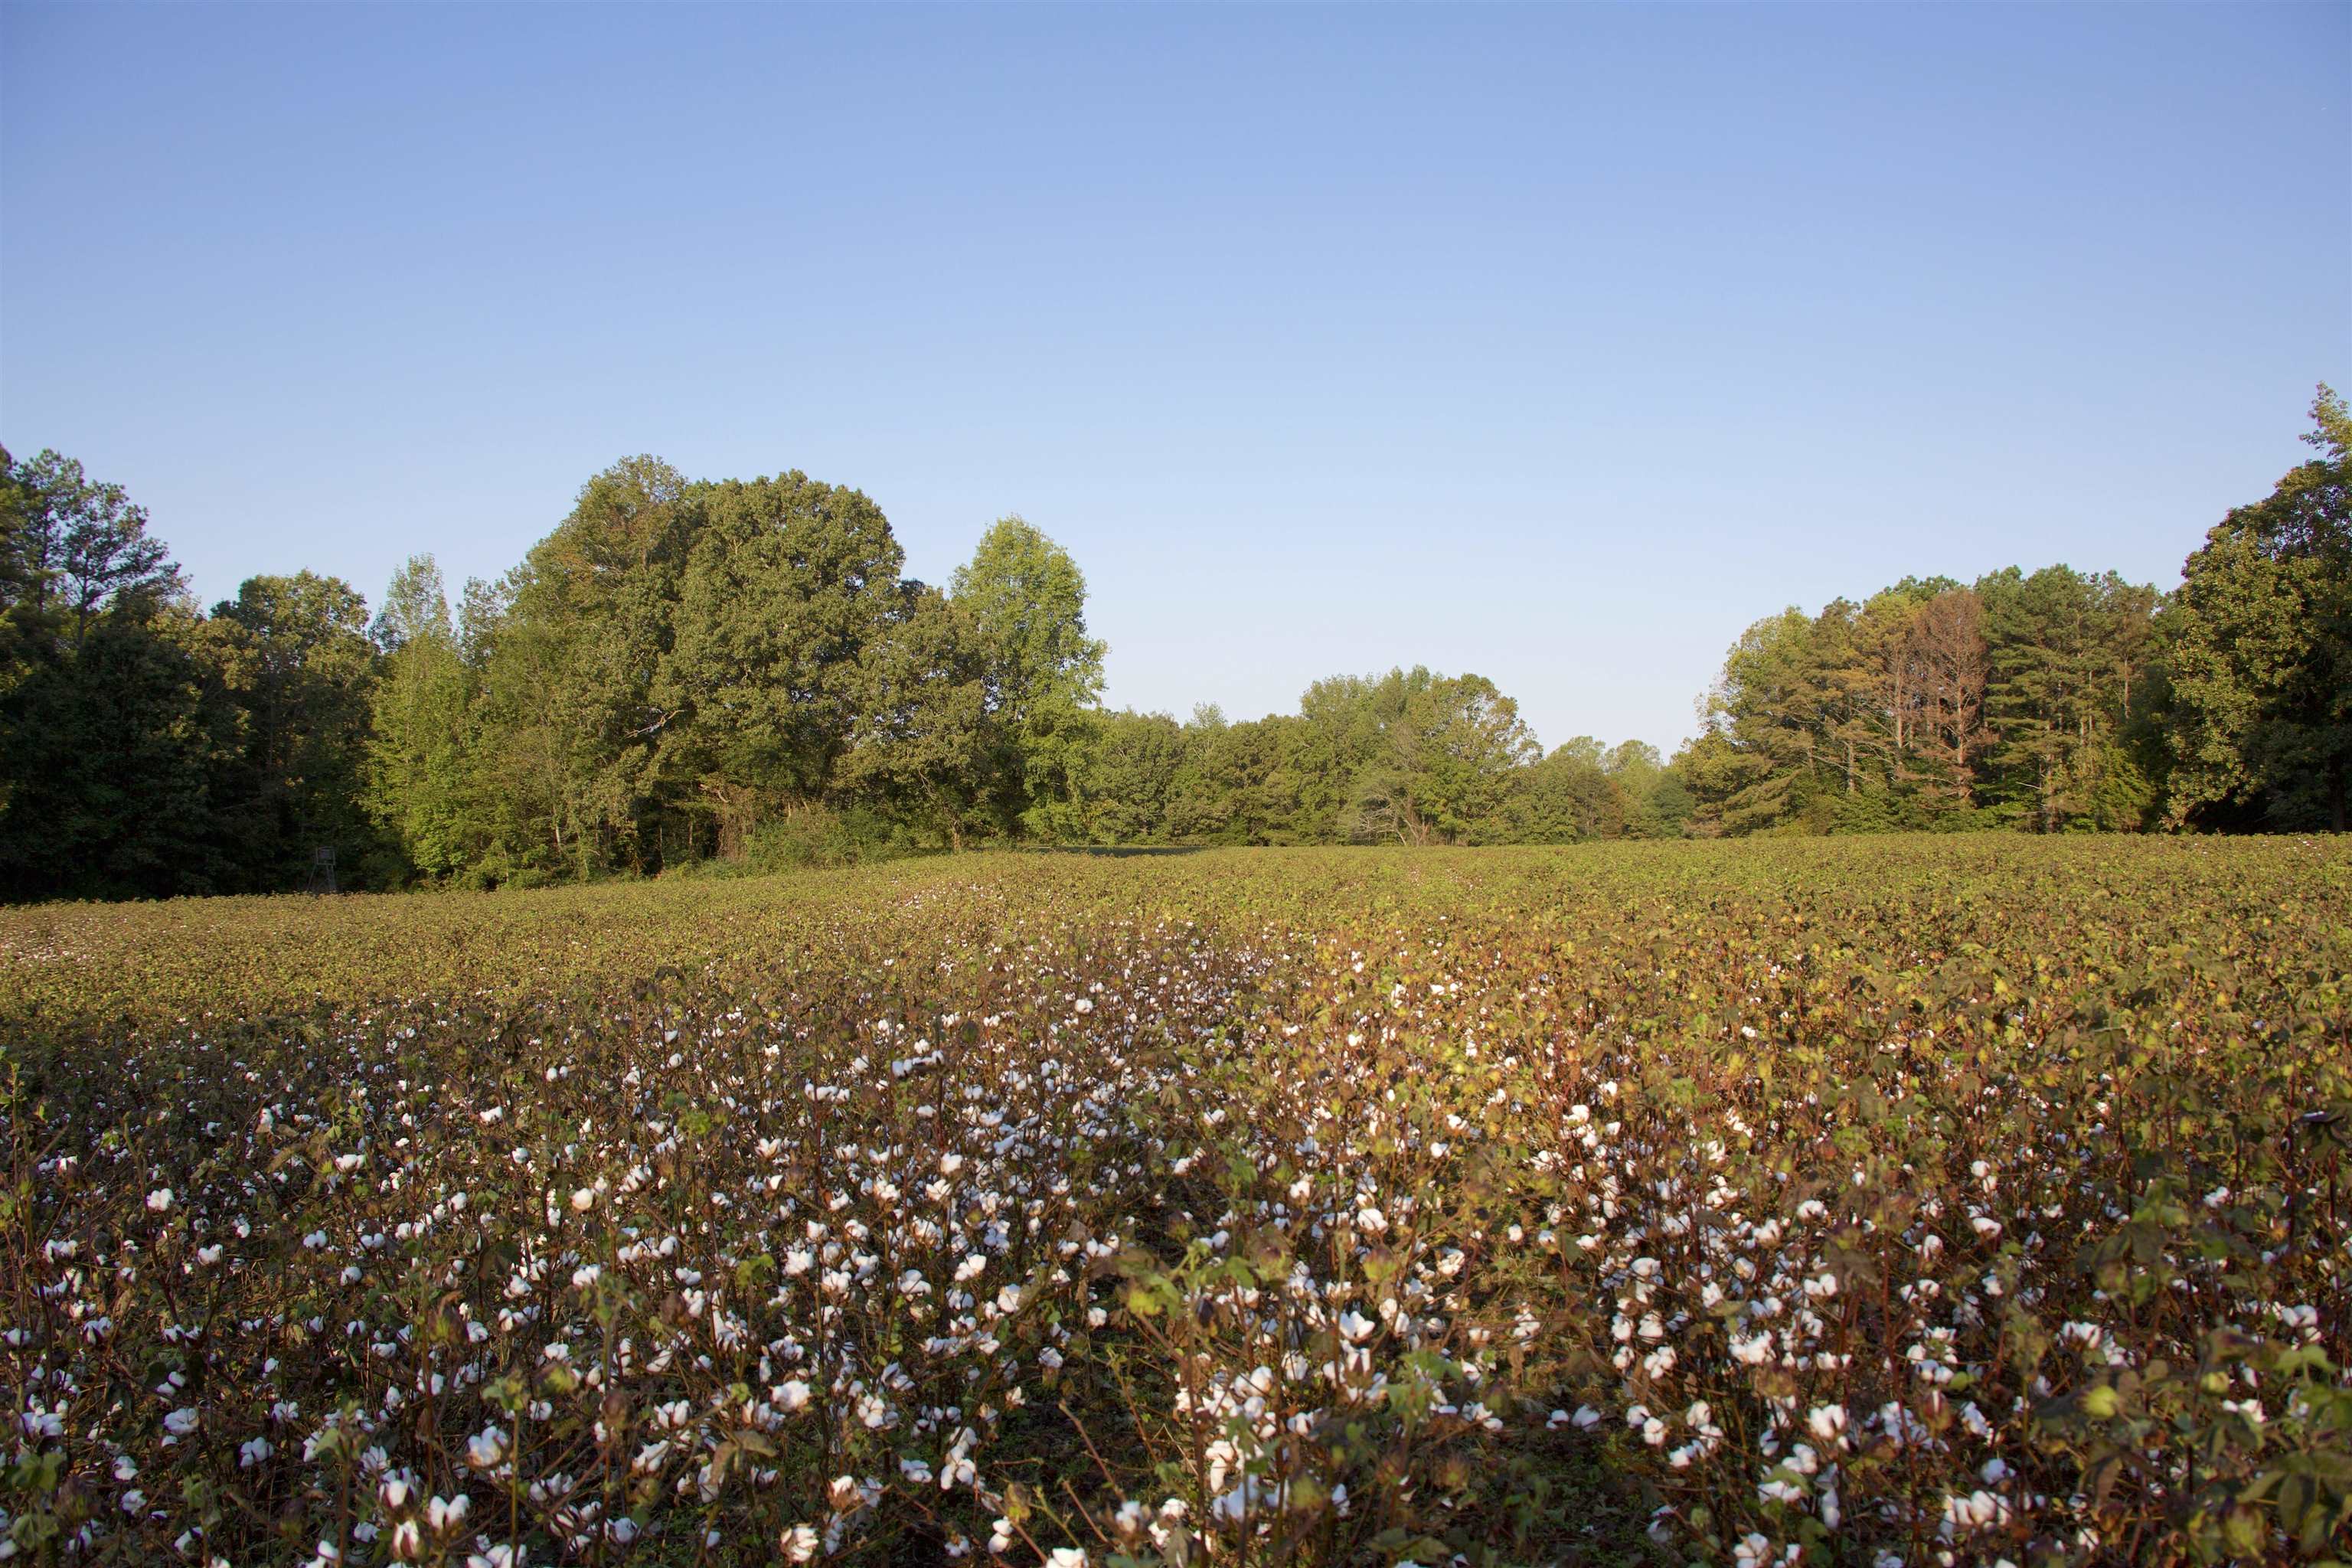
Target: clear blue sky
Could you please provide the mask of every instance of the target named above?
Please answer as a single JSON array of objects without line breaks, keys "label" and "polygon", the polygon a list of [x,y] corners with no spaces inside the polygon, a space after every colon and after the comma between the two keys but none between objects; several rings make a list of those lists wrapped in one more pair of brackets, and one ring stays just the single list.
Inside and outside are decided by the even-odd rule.
[{"label": "clear blue sky", "polygon": [[2207,526],[2294,464],[2314,382],[2352,383],[2352,6],[1342,8],[45,7],[0,5],[0,439],[21,455],[52,445],[131,489],[209,602],[251,572],[318,568],[377,595],[399,558],[431,550],[455,580],[513,564],[599,467],[643,450],[707,478],[800,469],[866,489],[890,515],[916,574],[942,581],[991,519],[1016,510],[1069,546],[1088,574],[1115,705],[1286,710],[1312,678],[1414,661],[1494,677],[1550,744],[1580,731],[1673,745],[1729,642],[1756,616],[1920,574],[2063,562],[2169,584]]}]

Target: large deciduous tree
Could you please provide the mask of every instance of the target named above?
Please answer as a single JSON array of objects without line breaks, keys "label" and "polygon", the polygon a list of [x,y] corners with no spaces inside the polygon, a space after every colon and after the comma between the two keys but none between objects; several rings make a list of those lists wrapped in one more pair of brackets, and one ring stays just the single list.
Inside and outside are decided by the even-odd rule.
[{"label": "large deciduous tree", "polygon": [[985,658],[966,609],[928,584],[909,581],[901,585],[902,606],[893,620],[865,648],[848,749],[839,761],[838,780],[843,788],[866,796],[958,850],[988,826],[992,787],[1009,769],[1007,736],[990,712]]},{"label": "large deciduous tree", "polygon": [[1370,839],[1392,838],[1408,845],[1462,841],[1496,813],[1508,792],[1513,770],[1533,762],[1539,752],[1513,700],[1481,676],[1439,677],[1418,666],[1411,671],[1394,670],[1370,688],[1368,698],[1377,738],[1358,775],[1347,819],[1349,837]]},{"label": "large deciduous tree", "polygon": [[584,484],[570,514],[502,584],[495,612],[476,616],[489,643],[483,676],[486,728],[495,752],[484,760],[491,790],[511,804],[499,833],[501,854],[528,863],[542,855],[587,873],[615,862],[650,869],[659,859],[646,845],[646,830],[659,812],[658,752],[677,707],[656,691],[698,518],[694,488],[665,462],[644,455],[618,462]]},{"label": "large deciduous tree", "polygon": [[377,848],[380,840],[360,801],[378,652],[369,637],[365,598],[341,580],[303,571],[290,575],[259,575],[243,582],[236,599],[217,605],[205,628],[213,656],[243,713],[241,768],[234,798],[217,804],[235,816],[252,876],[265,889],[301,886],[317,849],[332,848],[341,868],[355,868]]},{"label": "large deciduous tree", "polygon": [[2315,429],[2305,437],[2322,455],[2292,469],[2265,500],[2232,510],[2185,563],[2183,583],[2163,617],[2163,642],[2169,670],[2174,752],[2169,815],[2175,824],[2201,819],[2285,827],[2347,826],[2347,772],[2352,765],[2352,418],[2340,396],[2322,385],[2312,408]]},{"label": "large deciduous tree", "polygon": [[953,573],[950,595],[971,621],[983,657],[991,712],[1006,730],[1021,765],[1002,795],[1000,810],[1007,828],[1048,840],[1081,837],[1087,822],[1083,798],[1094,705],[1102,687],[1105,645],[1087,634],[1085,577],[1066,550],[1015,514],[1001,520],[983,535],[971,560]]},{"label": "large deciduous tree", "polygon": [[1170,714],[1119,711],[1099,715],[1086,787],[1088,839],[1104,844],[1150,844],[1165,842],[1169,836],[1171,800],[1188,752],[1185,729]]},{"label": "large deciduous tree", "polygon": [[1625,803],[1619,787],[1603,764],[1605,753],[1601,742],[1589,736],[1579,736],[1517,773],[1498,815],[1486,831],[1498,842],[1563,844],[1622,836],[1625,830]]},{"label": "large deciduous tree", "polygon": [[721,851],[732,851],[764,816],[821,804],[835,781],[835,767],[853,742],[869,646],[884,636],[901,609],[901,551],[880,509],[860,491],[820,483],[795,470],[774,478],[696,487],[693,500],[698,523],[679,585],[674,633],[654,690],[667,769],[689,781],[718,826]]}]

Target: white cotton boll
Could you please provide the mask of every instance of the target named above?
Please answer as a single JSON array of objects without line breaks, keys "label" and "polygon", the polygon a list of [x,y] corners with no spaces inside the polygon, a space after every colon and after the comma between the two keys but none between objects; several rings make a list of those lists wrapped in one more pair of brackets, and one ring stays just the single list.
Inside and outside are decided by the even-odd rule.
[{"label": "white cotton boll", "polygon": [[483,1432],[468,1438],[467,1452],[468,1463],[478,1468],[487,1469],[494,1468],[503,1460],[507,1452],[508,1436],[500,1427],[493,1425],[485,1428]]}]

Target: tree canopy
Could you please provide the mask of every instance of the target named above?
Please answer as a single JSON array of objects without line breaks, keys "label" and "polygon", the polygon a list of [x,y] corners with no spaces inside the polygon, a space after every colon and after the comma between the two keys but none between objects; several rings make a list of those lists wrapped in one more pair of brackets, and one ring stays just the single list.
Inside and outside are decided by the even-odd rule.
[{"label": "tree canopy", "polygon": [[1675,756],[1580,735],[1546,752],[1493,679],[1414,665],[1315,680],[1292,713],[1238,720],[1205,704],[1187,718],[1102,709],[1107,647],[1088,630],[1086,577],[1070,552],[1017,515],[991,524],[944,588],[912,580],[883,510],[863,492],[791,471],[748,480],[697,480],[646,455],[591,476],[567,515],[503,578],[450,588],[429,555],[396,572],[375,615],[352,585],[307,571],[252,576],[208,612],[198,607],[142,508],[55,451],[0,462],[0,893],[17,898],[278,890],[304,885],[323,851],[345,885],[506,884],[1006,844],[1569,843],[1604,837],[2000,828],[2035,832],[2345,828],[2352,728],[2352,415],[2323,386],[2313,407],[2315,457],[2215,524],[2172,592],[2064,565],[1923,579],[1759,618],[1729,647],[1694,736]]},{"label": "tree canopy", "polygon": [[2203,815],[2252,825],[2347,829],[2347,764],[2352,764],[2352,418],[2340,396],[2323,386],[2312,410],[2315,429],[2305,438],[2322,454],[2289,472],[2266,500],[2232,510],[2189,560],[2168,617],[2164,647],[2178,751],[2168,809],[2175,823]]}]

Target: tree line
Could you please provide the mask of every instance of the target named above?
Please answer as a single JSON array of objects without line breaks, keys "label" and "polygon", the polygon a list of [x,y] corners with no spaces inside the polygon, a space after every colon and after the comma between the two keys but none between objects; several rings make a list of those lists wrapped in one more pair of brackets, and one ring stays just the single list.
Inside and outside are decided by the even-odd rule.
[{"label": "tree line", "polygon": [[247,578],[234,598],[203,610],[141,507],[56,453],[0,460],[0,892],[12,899],[275,891],[310,884],[326,849],[344,887],[531,885],[555,879],[776,866],[997,844],[1567,843],[1593,838],[1908,829],[2343,829],[2352,738],[2352,417],[2322,387],[2310,460],[2213,528],[2171,592],[2063,567],[1922,580],[1757,621],[1730,649],[1694,738],[1669,760],[1646,744],[1578,738],[1546,752],[1494,681],[1414,667],[1316,681],[1293,713],[1237,721],[1205,705],[1187,718],[1102,709],[1104,645],[1087,632],[1084,575],[1066,550],[1016,516],[994,523],[943,587],[910,578],[884,513],[863,493],[793,472],[749,480],[691,481],[655,458],[628,458],[588,480],[570,514],[508,574],[450,590],[429,555],[399,570],[374,614],[350,584],[310,572]]},{"label": "tree line", "polygon": [[1697,804],[1690,821],[1695,832],[1849,831],[2015,827],[2042,832],[2199,827],[2231,830],[2345,830],[2352,733],[2352,426],[2343,401],[2323,385],[2313,406],[2315,458],[2292,469],[2264,500],[2233,509],[2186,561],[2180,584],[2170,593],[2059,565],[2027,574],[2011,567],[1965,585],[1947,578],[1907,579],[1859,603],[1839,598],[1812,616],[1792,608],[1754,623],[1733,647],[1703,706],[1701,732],[1673,762]]}]

